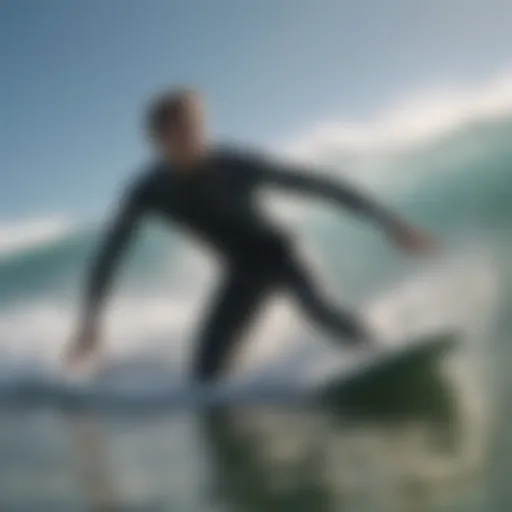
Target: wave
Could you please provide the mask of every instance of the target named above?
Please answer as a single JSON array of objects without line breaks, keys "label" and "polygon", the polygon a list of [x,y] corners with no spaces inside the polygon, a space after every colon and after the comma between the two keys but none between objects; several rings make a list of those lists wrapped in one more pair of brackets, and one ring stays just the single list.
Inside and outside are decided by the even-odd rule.
[{"label": "wave", "polygon": [[[347,169],[354,180],[364,182],[394,207],[442,236],[450,249],[449,254],[430,266],[408,263],[386,248],[370,231],[355,229],[353,223],[302,208],[298,234],[312,237],[320,244],[330,284],[354,303],[378,302],[369,315],[391,339],[398,337],[407,317],[418,327],[457,322],[476,338],[491,340],[489,325],[496,311],[507,311],[509,297],[500,291],[511,288],[508,257],[512,252],[512,241],[509,227],[512,219],[512,146],[512,78],[505,77],[478,91],[463,91],[433,96],[429,101],[407,101],[363,125],[330,125],[298,139],[288,148],[295,156],[311,158],[321,166]],[[84,223],[50,219],[7,225],[0,229],[0,352],[7,368],[19,368],[20,362],[34,360],[34,369],[22,370],[24,386],[46,366],[55,363],[71,331],[77,312],[78,296],[83,273],[102,230]],[[152,353],[161,355],[168,370],[166,386],[174,386],[186,368],[196,319],[201,316],[205,290],[211,287],[214,274],[206,259],[180,236],[157,228],[144,230],[123,272],[123,277],[112,302],[109,331],[112,341],[110,347],[112,358]],[[242,370],[247,375],[254,367],[271,366],[271,362],[294,359],[301,345],[320,347],[304,366],[296,365],[304,373],[316,371],[315,366],[337,358],[308,331],[299,318],[279,302],[257,332],[258,340],[246,353]],[[501,330],[497,336],[505,338],[510,334]],[[274,372],[270,381],[275,382],[279,372]],[[419,313],[410,316],[410,306]]]},{"label": "wave", "polygon": [[365,153],[376,152],[381,155],[388,152],[406,151],[419,146],[423,146],[435,140],[442,138],[476,123],[497,121],[512,114],[512,73],[503,73],[484,84],[477,84],[471,87],[451,87],[441,86],[429,91],[422,91],[396,100],[367,121],[356,123],[342,123],[335,121],[325,121],[317,124],[300,135],[287,142],[281,142],[276,148],[285,154],[305,157],[322,158],[332,150],[337,152],[344,151]]},{"label": "wave", "polygon": [[[471,231],[490,229],[506,230],[512,218],[512,187],[510,183],[512,164],[512,148],[509,143],[512,133],[512,118],[489,124],[469,126],[462,132],[437,142],[435,146],[427,146],[389,157],[378,165],[394,169],[385,187],[373,186],[388,204],[439,231],[455,235],[462,230]],[[0,298],[24,296],[57,289],[61,291],[67,281],[76,287],[76,276],[81,275],[99,240],[103,229],[42,220],[38,222],[21,223],[4,228],[5,238],[4,249],[0,246]],[[184,254],[174,257],[174,252],[190,252],[179,235],[160,229],[148,229],[138,240],[137,246],[130,257],[130,277],[139,281],[151,279],[150,275],[168,271]],[[299,236],[308,235],[315,223],[302,222],[293,227]],[[302,210],[302,220],[314,220],[316,212],[306,216],[302,204],[294,210]],[[403,176],[408,186],[398,186],[396,175]],[[336,227],[340,239],[347,235]],[[349,216],[341,223],[341,227],[351,221]],[[353,167],[352,174],[357,174],[357,167]]]},{"label": "wave", "polygon": [[[299,158],[308,155],[319,166],[329,168],[334,174],[341,172],[354,180],[366,183],[370,191],[384,197],[384,201],[409,214],[420,217],[435,228],[447,229],[446,219],[450,220],[454,232],[464,224],[469,228],[505,227],[512,216],[512,187],[509,183],[512,164],[512,149],[509,142],[512,136],[512,74],[503,74],[483,86],[470,89],[440,90],[399,100],[367,122],[356,124],[326,123],[279,147],[281,153]],[[23,281],[37,281],[40,276],[76,275],[101,235],[101,228],[60,217],[0,224],[0,295],[15,293],[15,288]],[[139,263],[136,273],[143,273],[145,261],[153,267],[158,261],[171,258],[173,252],[183,245],[179,236],[152,230],[144,237],[135,258]],[[292,208],[291,216],[304,215],[304,207]],[[311,225],[300,222],[299,226],[307,230]]]},{"label": "wave", "polygon": [[11,255],[26,251],[32,248],[49,244],[69,234],[73,228],[73,221],[59,218],[51,218],[43,219],[37,218],[23,221],[19,221],[8,223],[0,223],[0,261]]},{"label": "wave", "polygon": [[[199,317],[197,296],[186,298],[182,296],[153,297],[149,300],[141,297],[117,299],[106,330],[109,334],[108,367],[91,380],[85,375],[83,381],[69,380],[62,374],[60,358],[73,324],[73,306],[42,301],[0,314],[0,323],[2,363],[0,367],[0,406],[14,406],[105,409],[110,410],[162,410],[167,408],[219,403],[243,403],[302,400],[308,397],[313,384],[324,381],[330,375],[349,375],[361,362],[358,352],[337,357],[339,350],[337,344],[324,343],[304,327],[293,309],[283,302],[274,307],[256,333],[257,343],[249,343],[232,379],[220,388],[199,390],[187,383],[191,340],[195,319]],[[449,328],[461,333],[467,345],[488,335],[486,323],[494,316],[498,279],[490,265],[480,256],[474,255],[461,265],[461,258],[454,258],[451,264],[403,279],[370,302],[365,309],[368,321],[378,333],[382,344],[391,345],[418,337],[422,333]]]}]

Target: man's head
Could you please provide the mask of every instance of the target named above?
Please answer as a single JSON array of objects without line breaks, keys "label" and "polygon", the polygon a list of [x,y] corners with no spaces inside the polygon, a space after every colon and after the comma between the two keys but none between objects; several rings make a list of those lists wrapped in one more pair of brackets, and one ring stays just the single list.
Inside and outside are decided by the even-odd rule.
[{"label": "man's head", "polygon": [[148,117],[148,128],[152,139],[160,151],[179,162],[185,164],[192,163],[200,159],[206,149],[206,136],[205,107],[203,97],[197,92],[187,87],[169,91],[156,98],[150,106]]}]

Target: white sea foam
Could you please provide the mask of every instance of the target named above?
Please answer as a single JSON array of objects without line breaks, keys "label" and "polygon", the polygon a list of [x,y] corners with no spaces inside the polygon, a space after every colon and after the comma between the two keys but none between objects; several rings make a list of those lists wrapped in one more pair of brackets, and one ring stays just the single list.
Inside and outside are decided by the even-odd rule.
[{"label": "white sea foam", "polygon": [[[396,342],[415,333],[449,326],[464,329],[467,334],[479,333],[491,316],[495,304],[497,279],[492,267],[485,258],[473,254],[471,258],[456,258],[422,273],[408,277],[374,299],[366,306],[367,318],[385,342]],[[107,317],[105,333],[106,360],[152,360],[167,366],[174,379],[186,372],[194,347],[194,340],[204,304],[204,290],[197,287],[187,295],[156,295],[149,297],[121,296],[114,299]],[[280,299],[270,305],[256,324],[249,343],[244,344],[236,377],[264,376],[264,381],[289,378],[314,379],[335,369],[340,370],[352,361],[352,356],[339,357],[338,339],[330,343],[329,338],[311,327],[291,305]],[[59,365],[60,357],[74,330],[78,308],[73,304],[35,300],[5,309],[0,314],[0,347],[3,365],[36,360],[40,365],[51,368]]]}]

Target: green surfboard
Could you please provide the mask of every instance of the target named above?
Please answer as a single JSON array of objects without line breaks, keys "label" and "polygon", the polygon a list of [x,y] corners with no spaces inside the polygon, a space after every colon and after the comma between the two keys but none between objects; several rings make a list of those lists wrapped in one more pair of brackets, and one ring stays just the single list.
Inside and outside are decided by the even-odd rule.
[{"label": "green surfboard", "polygon": [[339,378],[332,377],[318,386],[316,396],[321,400],[332,401],[349,405],[356,404],[371,404],[375,405],[383,401],[400,401],[401,397],[409,394],[430,376],[437,372],[443,359],[460,341],[460,336],[453,332],[444,332],[424,336],[398,347],[389,348]]}]

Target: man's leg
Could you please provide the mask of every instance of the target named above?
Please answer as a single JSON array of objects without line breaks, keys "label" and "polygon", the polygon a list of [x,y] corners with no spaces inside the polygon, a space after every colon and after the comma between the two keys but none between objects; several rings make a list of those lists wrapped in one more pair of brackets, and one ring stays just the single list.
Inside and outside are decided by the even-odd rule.
[{"label": "man's leg", "polygon": [[249,269],[231,271],[228,277],[221,285],[212,302],[211,307],[202,326],[193,363],[193,374],[196,379],[202,381],[210,381],[218,378],[226,368],[244,332],[253,320],[260,306],[270,290],[270,281],[266,275],[253,272]]},{"label": "man's leg", "polygon": [[356,313],[331,303],[321,292],[306,268],[298,262],[291,255],[285,266],[285,285],[294,295],[300,305],[311,320],[323,328],[334,337],[341,338],[349,343],[366,343],[370,341],[370,337],[363,322]]}]

